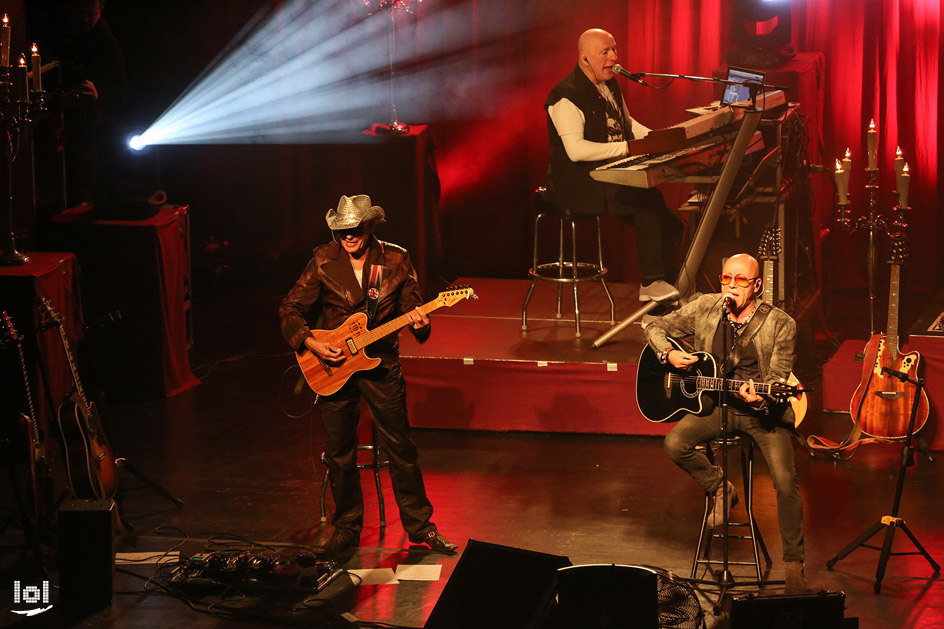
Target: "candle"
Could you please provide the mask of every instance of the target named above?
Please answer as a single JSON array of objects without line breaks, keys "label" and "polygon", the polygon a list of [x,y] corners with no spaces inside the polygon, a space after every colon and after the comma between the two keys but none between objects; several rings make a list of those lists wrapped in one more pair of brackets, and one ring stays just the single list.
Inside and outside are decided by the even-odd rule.
[{"label": "candle", "polygon": [[839,160],[837,158],[836,163],[835,180],[837,188],[839,203],[841,205],[845,205],[848,203],[847,196],[847,184],[846,175]]},{"label": "candle", "polygon": [[870,121],[868,133],[867,134],[867,144],[868,170],[877,170],[877,133],[874,119]]},{"label": "candle", "polygon": [[2,25],[0,25],[0,65],[7,67],[9,66],[11,33],[9,16],[4,13],[2,20]]},{"label": "candle", "polygon": [[902,172],[898,179],[898,186],[899,208],[908,208],[909,185],[910,177],[908,165],[905,163],[902,168]]},{"label": "candle", "polygon": [[896,179],[900,177],[904,163],[902,152],[900,147],[897,147],[896,152],[895,163]]},{"label": "candle", "polygon": [[29,102],[28,81],[28,70],[25,55],[21,53],[16,71],[17,76],[16,78],[18,93],[18,100],[24,103]]},{"label": "candle", "polygon": [[846,182],[848,182],[851,171],[851,151],[848,147],[842,161],[842,167],[846,175]]},{"label": "candle", "polygon": [[37,45],[33,42],[31,49],[31,53],[33,86],[32,87],[33,91],[38,92],[42,91],[42,82],[41,59]]}]

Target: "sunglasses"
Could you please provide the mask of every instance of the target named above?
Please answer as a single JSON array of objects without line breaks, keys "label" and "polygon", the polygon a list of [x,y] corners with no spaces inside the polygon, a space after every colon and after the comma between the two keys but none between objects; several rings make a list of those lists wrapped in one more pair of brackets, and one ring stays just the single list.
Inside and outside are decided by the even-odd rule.
[{"label": "sunglasses", "polygon": [[720,281],[723,286],[728,286],[733,279],[737,285],[737,286],[745,288],[751,285],[751,283],[760,278],[759,277],[747,278],[741,275],[733,275],[726,273],[724,273],[719,276]]},{"label": "sunglasses", "polygon": [[367,230],[367,225],[361,224],[354,228],[345,229],[339,230],[334,230],[334,234],[339,240],[343,240],[346,236],[352,236],[357,237],[363,235]]}]

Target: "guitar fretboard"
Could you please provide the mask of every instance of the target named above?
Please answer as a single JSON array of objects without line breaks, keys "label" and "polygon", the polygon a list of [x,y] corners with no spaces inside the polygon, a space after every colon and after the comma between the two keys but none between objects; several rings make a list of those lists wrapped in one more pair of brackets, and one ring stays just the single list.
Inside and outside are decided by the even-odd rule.
[{"label": "guitar fretboard", "polygon": [[[723,378],[704,376],[682,376],[674,374],[669,374],[669,385],[684,385],[694,382],[696,389],[703,391],[718,391],[722,390]],[[747,384],[747,381],[728,379],[723,381],[726,383],[726,390],[731,391],[738,391],[742,385]],[[772,384],[754,382],[755,390],[758,394],[769,395],[771,392]]]},{"label": "guitar fretboard", "polygon": [[[409,312],[380,326],[355,337],[352,340],[356,347],[363,348],[375,342],[409,324]],[[438,299],[427,303],[419,307],[425,315],[434,311],[442,306]]]}]

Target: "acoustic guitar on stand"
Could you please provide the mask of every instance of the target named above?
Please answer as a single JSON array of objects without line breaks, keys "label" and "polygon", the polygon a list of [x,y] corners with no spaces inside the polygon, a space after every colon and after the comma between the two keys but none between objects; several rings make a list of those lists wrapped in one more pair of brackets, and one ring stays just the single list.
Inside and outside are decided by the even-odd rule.
[{"label": "acoustic guitar on stand", "polygon": [[[781,238],[780,229],[776,227],[768,227],[762,235],[757,257],[762,261],[763,282],[762,299],[770,304],[774,304],[774,286],[775,262],[781,251]],[[787,384],[797,388],[800,392],[795,396],[790,396],[789,401],[794,414],[794,427],[798,428],[805,417],[808,407],[808,398],[802,391],[802,385],[792,371],[787,378]]]},{"label": "acoustic guitar on stand", "polygon": [[41,299],[44,312],[51,318],[58,330],[74,383],[74,388],[60,406],[57,413],[65,454],[67,472],[72,492],[76,498],[106,500],[114,496],[118,486],[117,469],[114,456],[102,429],[96,406],[87,398],[80,380],[76,363],[60,316],[46,297]]},{"label": "acoustic guitar on stand", "polygon": [[[899,235],[892,240],[890,260],[891,268],[887,334],[883,336],[879,334],[873,335],[866,346],[862,378],[850,402],[850,412],[864,434],[881,439],[898,440],[906,438],[917,387],[883,371],[886,368],[915,377],[920,363],[920,354],[916,351],[905,354],[900,352],[898,335],[900,282],[900,269],[908,255],[903,236]],[[914,434],[924,427],[929,415],[929,402],[923,387],[915,420]]]},{"label": "acoustic guitar on stand", "polygon": [[[354,313],[342,325],[332,330],[312,330],[312,335],[316,340],[329,343],[341,349],[343,361],[337,365],[330,365],[321,358],[306,348],[296,354],[296,358],[306,380],[313,391],[320,395],[329,395],[338,391],[355,372],[372,369],[380,363],[380,359],[367,356],[363,350],[371,344],[399,330],[409,324],[409,314],[405,314],[373,329],[368,329],[368,322],[366,313]],[[464,299],[478,299],[471,287],[456,287],[439,293],[437,298],[419,307],[425,315],[442,307],[450,307]]]}]

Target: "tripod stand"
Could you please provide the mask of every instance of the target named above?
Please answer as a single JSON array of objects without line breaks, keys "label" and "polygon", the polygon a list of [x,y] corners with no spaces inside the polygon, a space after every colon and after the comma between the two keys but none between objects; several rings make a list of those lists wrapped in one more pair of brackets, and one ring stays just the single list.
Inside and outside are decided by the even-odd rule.
[{"label": "tripod stand", "polygon": [[[914,466],[914,450],[911,446],[916,416],[923,386],[923,378],[912,379],[905,373],[882,366],[883,371],[903,382],[910,382],[916,386],[916,393],[912,407],[908,430],[901,456],[897,484],[891,514],[884,516],[861,535],[844,548],[825,564],[830,568],[837,562],[861,546],[881,550],[880,558],[876,573],[876,580],[873,587],[875,594],[879,593],[889,557],[893,555],[923,555],[933,569],[935,574],[940,573],[940,567],[911,532],[902,518],[898,517],[907,466]],[[919,551],[891,552],[895,531],[900,527]],[[884,527],[886,527],[884,543],[881,549],[865,543]]]}]

